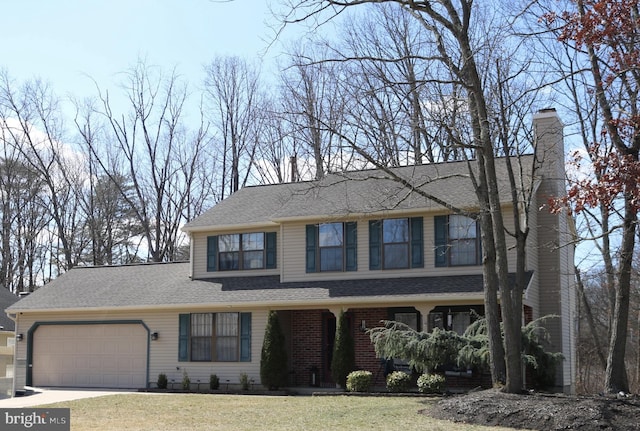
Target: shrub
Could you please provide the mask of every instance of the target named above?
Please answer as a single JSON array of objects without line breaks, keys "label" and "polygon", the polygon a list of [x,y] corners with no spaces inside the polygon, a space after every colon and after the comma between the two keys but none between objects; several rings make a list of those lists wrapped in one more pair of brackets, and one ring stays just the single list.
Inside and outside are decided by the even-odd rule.
[{"label": "shrub", "polygon": [[371,388],[373,374],[369,371],[360,370],[351,372],[347,377],[346,384],[346,389],[350,392],[369,392]]},{"label": "shrub", "polygon": [[162,373],[161,372],[158,376],[157,381],[157,387],[160,389],[166,389],[168,385],[168,382],[166,374]]},{"label": "shrub", "polygon": [[190,390],[190,388],[191,382],[187,372],[186,369],[182,371],[184,372],[183,373],[182,386],[183,390]]},{"label": "shrub", "polygon": [[522,340],[524,354],[523,357],[525,363],[529,368],[531,378],[528,384],[537,389],[546,389],[554,386],[557,365],[561,363],[563,359],[563,355],[558,352],[550,352],[546,350],[550,345],[548,332],[543,325],[546,320],[557,318],[557,316],[549,315],[536,319],[525,326],[522,331],[523,335]]},{"label": "shrub", "polygon": [[248,376],[247,373],[243,373],[245,372],[241,373],[239,379],[242,391],[243,390],[249,390],[250,385],[250,381]]},{"label": "shrub", "polygon": [[419,377],[417,381],[417,385],[419,392],[431,394],[436,393],[443,393],[445,386],[445,377],[439,374],[434,374],[424,373]]},{"label": "shrub", "polygon": [[285,338],[279,323],[277,312],[272,310],[269,314],[261,353],[260,372],[261,383],[270,390],[275,390],[286,385],[287,381],[287,355],[285,347]]},{"label": "shrub", "polygon": [[209,386],[211,390],[215,390],[219,389],[219,386],[220,382],[218,377],[216,374],[212,374],[210,375]]},{"label": "shrub", "polygon": [[410,375],[402,371],[394,371],[388,375],[386,381],[387,389],[391,392],[404,392],[408,389],[410,382]]},{"label": "shrub", "polygon": [[347,375],[355,369],[355,348],[353,339],[350,334],[345,312],[341,311],[337,320],[333,354],[331,365],[331,371],[333,380],[343,388],[346,388]]}]

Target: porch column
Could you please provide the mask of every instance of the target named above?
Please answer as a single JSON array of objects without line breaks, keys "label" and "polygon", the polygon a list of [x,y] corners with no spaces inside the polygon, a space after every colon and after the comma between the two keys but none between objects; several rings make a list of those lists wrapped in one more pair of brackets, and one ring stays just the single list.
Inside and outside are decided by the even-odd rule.
[{"label": "porch column", "polygon": [[428,316],[431,311],[435,308],[435,305],[427,304],[423,305],[413,307],[421,314],[421,318],[422,324],[421,332],[428,332],[429,328],[428,327]]},{"label": "porch column", "polygon": [[341,307],[339,308],[331,308],[327,309],[333,314],[336,319],[339,317],[341,311],[345,310],[345,314],[348,310]]}]

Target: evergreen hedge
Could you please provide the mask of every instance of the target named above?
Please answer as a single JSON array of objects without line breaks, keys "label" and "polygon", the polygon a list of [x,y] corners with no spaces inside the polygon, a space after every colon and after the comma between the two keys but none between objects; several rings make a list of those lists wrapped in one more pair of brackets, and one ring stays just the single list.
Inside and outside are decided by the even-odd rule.
[{"label": "evergreen hedge", "polygon": [[261,384],[271,390],[276,390],[287,385],[287,355],[285,347],[285,340],[276,311],[272,310],[269,312],[261,354],[260,372]]},{"label": "evergreen hedge", "polygon": [[353,339],[351,335],[345,313],[341,311],[337,320],[336,332],[331,367],[331,371],[334,382],[346,389],[347,377],[351,372],[355,370],[355,348]]}]

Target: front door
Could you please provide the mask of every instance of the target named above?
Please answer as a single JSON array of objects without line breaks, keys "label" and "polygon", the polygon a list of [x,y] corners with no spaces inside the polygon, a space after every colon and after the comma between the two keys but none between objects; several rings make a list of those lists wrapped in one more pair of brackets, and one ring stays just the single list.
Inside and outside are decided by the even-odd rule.
[{"label": "front door", "polygon": [[[334,348],[337,323],[336,317],[331,312],[324,312],[322,315],[322,370],[321,382],[324,387],[333,387],[335,384],[331,375],[331,366]],[[347,313],[345,315],[349,333],[353,336],[353,319],[351,313]]]},{"label": "front door", "polygon": [[335,340],[336,324],[336,318],[331,312],[324,312],[322,315],[322,358],[321,381],[322,385],[326,387],[334,385],[331,374],[331,365]]}]

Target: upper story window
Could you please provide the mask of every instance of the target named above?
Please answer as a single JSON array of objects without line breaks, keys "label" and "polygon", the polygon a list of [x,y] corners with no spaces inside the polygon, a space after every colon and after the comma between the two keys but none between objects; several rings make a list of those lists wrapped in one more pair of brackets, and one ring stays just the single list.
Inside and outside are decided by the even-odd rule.
[{"label": "upper story window", "polygon": [[319,251],[320,271],[342,271],[344,267],[344,227],[342,223],[325,223],[318,226],[319,234],[318,242],[319,246]]},{"label": "upper story window", "polygon": [[203,313],[183,314],[179,315],[179,361],[208,362],[229,362],[250,361],[251,357],[250,347],[251,333],[251,313],[223,312],[225,313]]},{"label": "upper story window", "polygon": [[251,270],[252,269],[269,269],[276,268],[276,232],[270,232],[266,233],[260,232],[255,233],[229,234],[207,237],[207,271]]},{"label": "upper story window", "polygon": [[397,269],[409,267],[409,218],[401,218],[399,219],[385,219],[382,223],[382,239],[383,247],[382,251],[383,257],[383,265],[385,269]]},{"label": "upper story window", "polygon": [[420,268],[424,267],[423,252],[423,217],[414,217],[412,218],[398,218],[379,220],[373,220],[369,221],[370,244],[370,253],[369,258],[371,270],[382,269],[393,269]]},{"label": "upper story window", "polygon": [[480,265],[482,261],[480,236],[478,223],[475,219],[460,215],[451,215],[447,216],[436,216],[434,219],[436,248],[435,259],[435,265],[438,267],[451,266]]},{"label": "upper story window", "polygon": [[357,271],[357,226],[356,222],[335,222],[306,226],[306,272],[310,273],[314,272],[337,271]]}]

